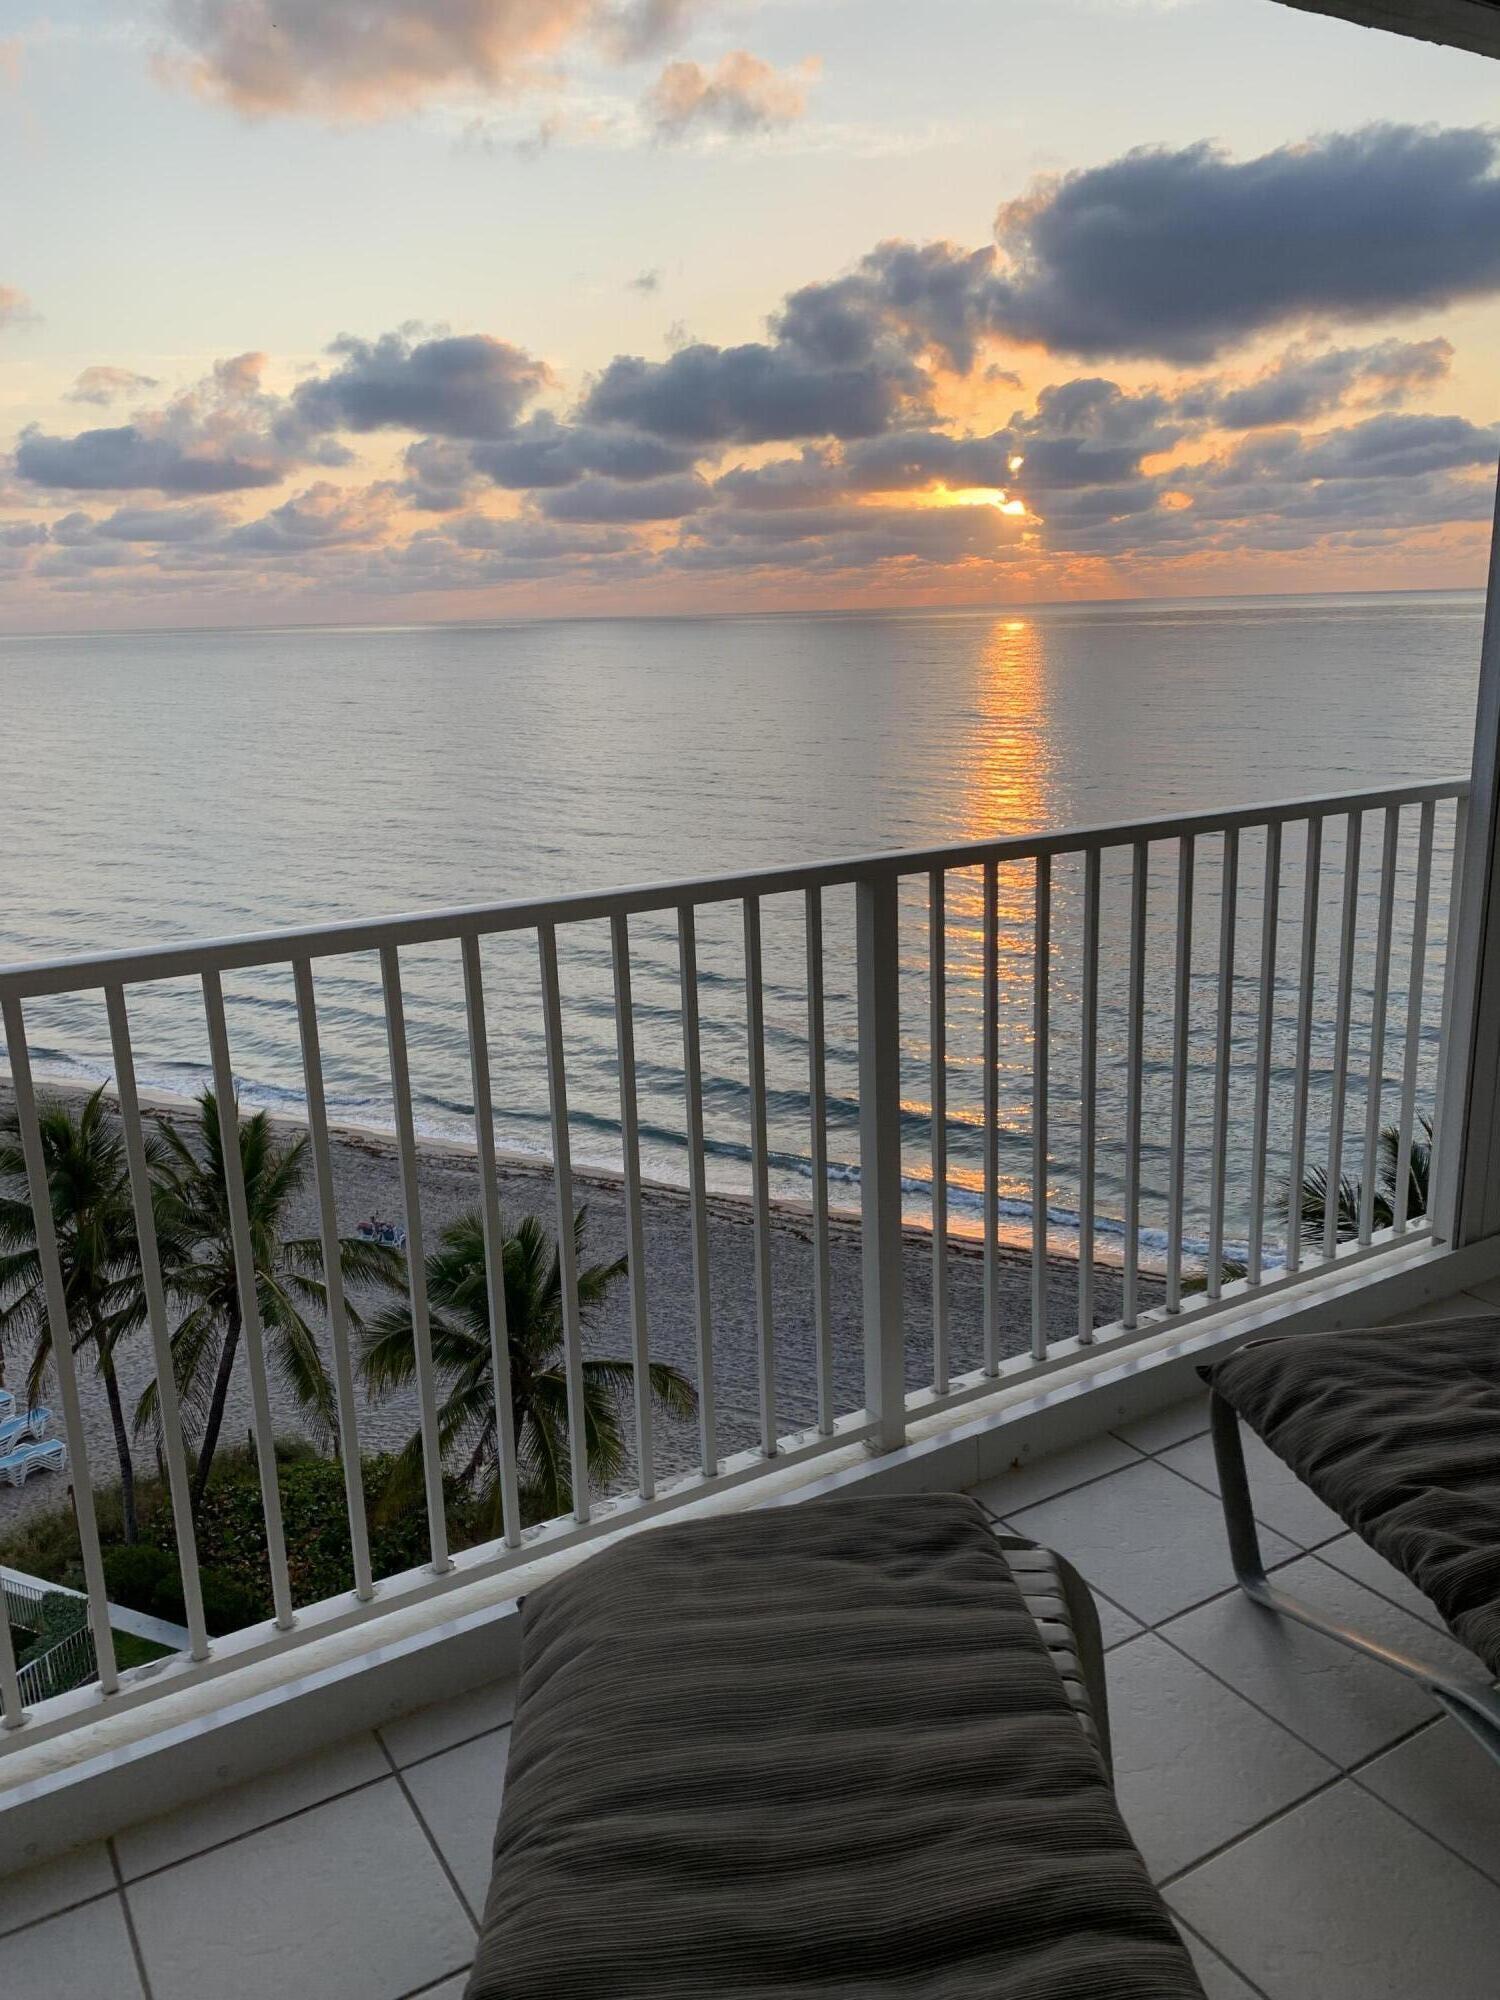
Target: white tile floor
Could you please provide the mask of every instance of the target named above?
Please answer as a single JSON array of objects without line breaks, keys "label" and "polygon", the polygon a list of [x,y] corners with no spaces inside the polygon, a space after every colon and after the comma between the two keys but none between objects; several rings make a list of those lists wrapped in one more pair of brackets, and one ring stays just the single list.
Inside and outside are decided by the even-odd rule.
[{"label": "white tile floor", "polygon": [[[1231,1589],[1202,1401],[1197,1399],[976,1488],[995,1518],[1070,1555],[1097,1592],[1107,1647],[1117,1784],[1126,1818],[1176,1914],[1211,2000],[1494,2000],[1500,1986],[1500,1772],[1409,1683],[1307,1631],[1275,1624]],[[459,2000],[484,1894],[508,1748],[511,1690],[499,1685],[450,1701],[0,1884],[0,1990],[65,1992],[71,2000],[231,2000],[268,1991],[340,2000]],[[1265,1550],[1303,1595],[1429,1655],[1451,1647],[1426,1603],[1292,1482],[1269,1454],[1249,1455]],[[1461,1298],[1448,1312],[1474,1312],[1482,1302]]]}]

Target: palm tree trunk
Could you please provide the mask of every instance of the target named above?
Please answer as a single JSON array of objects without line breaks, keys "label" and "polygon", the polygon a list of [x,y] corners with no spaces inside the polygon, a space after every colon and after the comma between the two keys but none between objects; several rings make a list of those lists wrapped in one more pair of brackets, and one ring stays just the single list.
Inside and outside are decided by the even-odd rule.
[{"label": "palm tree trunk", "polygon": [[208,1481],[222,1426],[241,1326],[238,1304],[232,1302],[226,1314],[225,1329],[207,1418],[199,1446],[197,1464],[191,1494],[191,1504],[195,1516],[199,1510]]},{"label": "palm tree trunk", "polygon": [[99,1351],[99,1368],[104,1385],[120,1468],[123,1541],[128,1545],[136,1543],[138,1533],[134,1468],[129,1434],[117,1378],[110,1354],[96,1329],[95,1341]]}]

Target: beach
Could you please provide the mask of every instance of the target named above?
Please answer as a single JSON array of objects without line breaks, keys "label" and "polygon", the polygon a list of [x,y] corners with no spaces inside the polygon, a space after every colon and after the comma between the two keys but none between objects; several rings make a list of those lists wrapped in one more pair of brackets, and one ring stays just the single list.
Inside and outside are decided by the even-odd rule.
[{"label": "beach", "polygon": [[[753,1446],[760,1438],[753,1216],[748,1201],[716,1194],[708,1202],[715,1404],[721,1456]],[[806,1428],[817,1418],[811,1211],[778,1201],[772,1213],[771,1252],[778,1434]],[[689,1204],[685,1191],[652,1183],[642,1193],[650,1357],[677,1365],[696,1384],[698,1373]],[[384,1134],[344,1127],[332,1132],[330,1150],[340,1228],[350,1234],[365,1217],[401,1218],[396,1142]],[[835,1211],[830,1220],[831,1328],[836,1413],[860,1408],[864,1399],[858,1220]],[[430,1249],[442,1227],[479,1204],[478,1157],[452,1141],[419,1141],[419,1174],[424,1240]],[[982,1360],[982,1256],[977,1241],[951,1241],[948,1260],[951,1371],[956,1377]],[[903,1231],[909,1390],[932,1380],[932,1244],[929,1232]],[[574,1200],[588,1210],[583,1260],[603,1263],[625,1254],[625,1199],[620,1177],[577,1168]],[[556,1212],[551,1165],[507,1156],[499,1162],[500,1201],[508,1221],[536,1213],[553,1232]],[[1025,1352],[1030,1340],[1031,1265],[1029,1256],[1003,1246],[1000,1257],[1002,1352]],[[360,1445],[369,1453],[405,1444],[418,1423],[414,1392],[372,1402],[359,1392]],[[107,1483],[116,1461],[102,1388],[84,1357],[79,1380],[94,1483]],[[625,1357],[631,1353],[629,1289],[623,1278],[611,1288],[584,1336],[591,1354]],[[1055,1256],[1048,1264],[1048,1319],[1053,1339],[1077,1331],[1077,1265]],[[657,1418],[655,1440],[658,1477],[686,1472],[699,1462],[696,1425]],[[19,1489],[0,1489],[0,1530],[60,1501],[65,1482],[40,1472]],[[150,1338],[144,1331],[121,1344],[116,1361],[128,1411],[152,1376]],[[242,1350],[226,1415],[224,1439],[242,1441],[251,1427],[249,1387]],[[1120,1313],[1120,1271],[1103,1263],[1095,1268],[1096,1322],[1105,1325]],[[271,1399],[278,1435],[305,1435],[305,1419],[291,1395],[272,1377]],[[317,1234],[316,1200],[310,1170],[305,1191],[290,1210],[290,1235]],[[156,1098],[145,1108],[147,1117],[190,1128],[193,1107]],[[13,1387],[24,1377],[26,1358],[12,1346],[6,1353],[6,1379]],[[83,1101],[80,1087],[41,1082],[39,1094]],[[1142,1304],[1156,1303],[1162,1290],[1155,1276],[1142,1275]],[[0,1117],[13,1103],[8,1079],[0,1079]],[[277,1116],[276,1125],[292,1135],[302,1129],[294,1118]],[[143,1468],[155,1463],[149,1441],[138,1453]],[[354,1306],[374,1303],[355,1291]]]}]

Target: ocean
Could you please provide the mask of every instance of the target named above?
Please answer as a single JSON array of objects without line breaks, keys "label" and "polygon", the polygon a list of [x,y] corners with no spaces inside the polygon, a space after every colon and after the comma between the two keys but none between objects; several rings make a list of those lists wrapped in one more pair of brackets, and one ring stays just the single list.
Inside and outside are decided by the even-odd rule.
[{"label": "ocean", "polygon": [[[0,962],[499,900],[1464,775],[1468,772],[1483,596],[1452,592],[802,616],[1,637]],[[748,1187],[748,1102],[739,910],[722,905],[700,917],[701,1001],[710,1182],[725,1193]],[[802,906],[780,897],[764,905],[767,1059],[774,1191],[806,1197],[810,1172]],[[560,933],[573,1150],[578,1161],[608,1167],[620,1158],[608,928],[594,923]],[[645,1170],[669,1183],[686,1180],[675,926],[644,917],[631,923]],[[498,1141],[524,1154],[550,1150],[535,940],[517,935],[485,947]],[[1001,877],[1001,1144],[1005,1232],[1026,1237],[1031,1213],[1030,875],[1010,868]],[[1054,871],[1049,1227],[1057,1248],[1076,1243],[1081,867],[1063,860]],[[949,886],[949,1162],[955,1226],[979,1225],[979,878],[963,875]],[[365,956],[319,964],[318,991],[329,1109],[339,1122],[387,1130],[391,1120],[377,964]],[[473,1132],[457,951],[403,955],[414,1091],[422,1129],[459,1139]],[[1118,1247],[1122,1194],[1128,852],[1104,861],[1098,1058],[1100,1250]],[[1148,927],[1143,1246],[1159,1252],[1165,1203],[1176,851],[1152,847]],[[1190,1251],[1205,1229],[1215,1023],[1219,840],[1202,839],[1194,913],[1188,1118]],[[839,1204],[858,1200],[852,894],[825,895],[831,1194]],[[245,1102],[295,1111],[301,1071],[289,971],[225,980],[235,1066]],[[1230,1109],[1229,1238],[1244,1229],[1260,951],[1261,836],[1242,841]],[[909,1217],[928,1215],[929,1102],[923,884],[903,895],[903,1104]],[[132,1020],[141,1084],[179,1094],[203,1087],[208,1060],[200,994],[190,981],[132,990]],[[1272,1189],[1285,1147],[1301,914],[1301,830],[1289,828],[1283,860],[1273,1052]],[[105,1078],[111,1065],[101,1002],[67,998],[28,1006],[33,1058],[44,1077]],[[1329,826],[1313,1039],[1312,1155],[1327,1124],[1341,831]],[[1420,1086],[1431,1108],[1452,808],[1440,808]],[[1417,815],[1403,820],[1386,1076],[1398,1078]],[[1380,835],[1365,828],[1353,1064],[1364,1074]],[[1350,1078],[1350,1164],[1363,1121],[1362,1083]]]}]

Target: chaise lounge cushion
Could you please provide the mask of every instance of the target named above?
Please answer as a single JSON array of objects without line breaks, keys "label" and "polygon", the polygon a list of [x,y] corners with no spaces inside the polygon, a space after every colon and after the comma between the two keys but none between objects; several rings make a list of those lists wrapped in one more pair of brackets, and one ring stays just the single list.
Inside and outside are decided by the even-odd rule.
[{"label": "chaise lounge cushion", "polygon": [[1342,1520],[1427,1594],[1456,1637],[1500,1677],[1500,1318],[1487,1318],[1276,1339],[1250,1344],[1205,1374],[1250,1427]]},{"label": "chaise lounge cushion", "polygon": [[1087,1739],[984,1513],[964,1495],[869,1501],[832,1500],[655,1530],[618,1544],[532,1596],[526,1605],[522,1678],[489,1896],[468,2000],[814,2000],[1201,2000],[1202,1989],[1122,1822],[1098,1752]]}]

